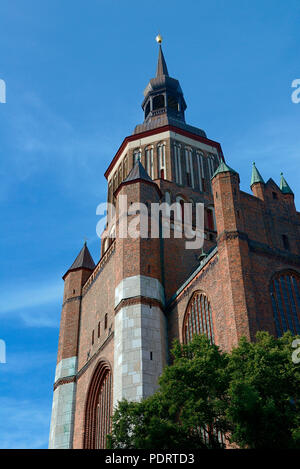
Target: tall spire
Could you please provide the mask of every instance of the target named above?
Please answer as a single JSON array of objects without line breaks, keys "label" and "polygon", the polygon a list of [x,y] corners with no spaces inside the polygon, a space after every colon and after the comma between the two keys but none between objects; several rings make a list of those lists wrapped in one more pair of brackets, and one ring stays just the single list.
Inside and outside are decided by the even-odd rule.
[{"label": "tall spire", "polygon": [[169,76],[169,75],[166,63],[162,50],[161,44],[160,43],[159,48],[158,62],[157,64],[156,77],[165,76]]},{"label": "tall spire", "polygon": [[139,133],[168,125],[175,126],[194,133],[199,136],[206,137],[205,131],[188,125],[185,121],[185,111],[187,107],[179,81],[169,75],[167,66],[161,46],[162,38],[159,33],[155,39],[159,45],[157,68],[155,77],[150,79],[144,91],[144,99],[142,103],[142,108],[144,112],[144,122],[135,127],[134,134]]},{"label": "tall spire", "polygon": [[293,194],[293,192],[285,179],[282,172],[281,172],[280,189],[282,193],[287,194]]},{"label": "tall spire", "polygon": [[250,188],[253,184],[258,183],[263,183],[264,185],[264,181],[260,173],[256,167],[255,165],[255,161],[254,163],[253,161],[252,174],[250,186]]}]

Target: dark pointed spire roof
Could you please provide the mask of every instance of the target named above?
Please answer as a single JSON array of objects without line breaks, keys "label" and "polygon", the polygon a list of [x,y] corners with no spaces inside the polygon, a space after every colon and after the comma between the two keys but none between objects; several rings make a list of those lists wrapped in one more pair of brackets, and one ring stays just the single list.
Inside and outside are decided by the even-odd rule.
[{"label": "dark pointed spire roof", "polygon": [[285,179],[283,175],[283,173],[281,173],[280,188],[281,192],[285,194],[293,194],[293,192]]},{"label": "dark pointed spire roof", "polygon": [[250,186],[250,188],[253,184],[258,183],[263,183],[264,185],[264,181],[260,173],[256,167],[255,165],[255,161],[254,163],[253,161],[252,174]]},{"label": "dark pointed spire roof", "polygon": [[158,59],[155,77],[150,79],[144,91],[144,99],[142,103],[142,108],[144,112],[144,122],[136,126],[134,130],[134,134],[141,133],[150,130],[169,125],[191,132],[202,137],[206,137],[206,133],[201,129],[186,124],[185,119],[185,111],[187,107],[184,97],[182,89],[178,80],[170,76],[168,70],[165,58],[161,46],[162,39],[160,35],[155,38],[159,44]]},{"label": "dark pointed spire roof", "polygon": [[66,273],[63,278],[65,277],[68,272],[79,269],[84,268],[82,269],[94,270],[95,266],[95,264],[88,248],[86,243],[85,241],[84,245],[73,263]]},{"label": "dark pointed spire roof", "polygon": [[221,161],[221,162],[217,169],[213,175],[211,179],[212,179],[218,174],[226,172],[230,172],[236,174],[238,174],[235,170],[230,167],[223,161]]},{"label": "dark pointed spire roof", "polygon": [[152,180],[144,168],[142,164],[138,159],[128,175],[124,182],[127,182],[140,179],[153,182]]},{"label": "dark pointed spire roof", "polygon": [[165,59],[163,54],[161,45],[159,45],[159,50],[158,61],[157,66],[156,77],[163,76],[169,76],[169,75]]}]

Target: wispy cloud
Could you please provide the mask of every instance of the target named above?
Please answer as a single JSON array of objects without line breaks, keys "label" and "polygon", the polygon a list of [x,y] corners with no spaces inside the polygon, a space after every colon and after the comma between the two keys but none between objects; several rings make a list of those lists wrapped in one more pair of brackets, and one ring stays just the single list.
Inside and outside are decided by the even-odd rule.
[{"label": "wispy cloud", "polygon": [[[68,189],[73,189],[75,179],[78,184],[78,173],[80,170],[82,188],[88,193],[99,193],[99,174],[97,170],[106,158],[102,156],[107,154],[107,162],[111,159],[112,152],[115,148],[115,142],[103,130],[90,128],[86,133],[80,128],[76,128],[62,116],[52,111],[48,105],[40,99],[34,92],[20,95],[8,113],[4,124],[3,135],[8,146],[7,151],[9,156],[3,161],[0,173],[6,184],[1,190],[2,198],[6,197],[11,187],[19,182],[25,181],[29,178],[45,172],[54,176],[59,184]],[[100,147],[102,158],[99,159]]]},{"label": "wispy cloud", "polygon": [[50,402],[22,400],[12,398],[0,397],[0,449],[35,449],[46,448],[48,444],[50,409]]},{"label": "wispy cloud", "polygon": [[[37,327],[57,327],[58,319],[56,314],[57,306],[62,302],[63,286],[61,281],[47,284],[23,285],[18,291],[18,293],[9,286],[2,286],[0,310],[0,316],[5,316],[9,315],[10,320],[16,317],[20,318],[26,326]],[[52,309],[48,307],[51,305],[56,306]]]},{"label": "wispy cloud", "polygon": [[30,372],[39,370],[40,369],[44,370],[46,369],[53,370],[53,376],[54,372],[56,353],[44,352],[40,351],[36,352],[29,350],[27,351],[25,346],[23,352],[14,352],[10,350],[10,345],[8,342],[7,347],[7,359],[5,364],[1,364],[1,368],[0,369],[2,378],[5,375],[25,375]]}]

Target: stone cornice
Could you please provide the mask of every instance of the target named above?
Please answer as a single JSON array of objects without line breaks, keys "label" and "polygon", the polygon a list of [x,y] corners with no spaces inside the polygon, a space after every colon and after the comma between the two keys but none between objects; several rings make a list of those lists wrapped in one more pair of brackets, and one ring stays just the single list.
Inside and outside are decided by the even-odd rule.
[{"label": "stone cornice", "polygon": [[93,355],[86,363],[75,375],[69,376],[64,377],[59,379],[54,383],[53,388],[54,390],[58,388],[59,386],[73,382],[76,382],[100,354],[105,346],[110,342],[114,335],[114,334],[113,330],[110,334],[104,341],[98,349]]},{"label": "stone cornice", "polygon": [[122,308],[134,305],[141,304],[152,306],[160,308],[162,312],[164,312],[164,308],[161,302],[158,300],[152,298],[141,296],[138,296],[134,297],[121,300],[121,302],[119,303],[115,309],[115,314],[117,314]]},{"label": "stone cornice", "polygon": [[64,384],[69,384],[67,383],[75,382],[76,380],[76,375],[74,375],[65,377],[59,379],[54,383],[53,388],[54,391],[60,386]]}]

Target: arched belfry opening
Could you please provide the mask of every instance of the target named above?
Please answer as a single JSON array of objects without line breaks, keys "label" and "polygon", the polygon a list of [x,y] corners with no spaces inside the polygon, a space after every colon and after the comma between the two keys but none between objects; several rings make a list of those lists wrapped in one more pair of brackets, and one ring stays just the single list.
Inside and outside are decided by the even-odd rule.
[{"label": "arched belfry opening", "polygon": [[97,366],[91,381],[87,397],[85,415],[84,448],[87,449],[102,449],[106,448],[107,436],[109,434],[111,426],[112,404],[112,376],[111,369],[108,363],[101,360]]}]

